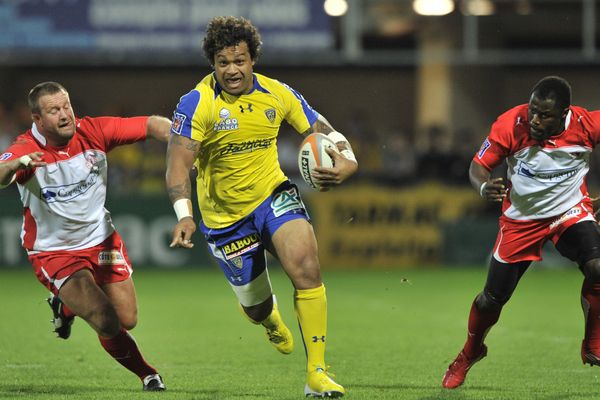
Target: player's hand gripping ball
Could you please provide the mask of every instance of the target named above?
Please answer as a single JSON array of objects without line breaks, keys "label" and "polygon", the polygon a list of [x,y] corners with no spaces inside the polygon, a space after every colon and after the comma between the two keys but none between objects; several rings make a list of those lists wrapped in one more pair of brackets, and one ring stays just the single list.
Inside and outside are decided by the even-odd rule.
[{"label": "player's hand gripping ball", "polygon": [[311,187],[316,190],[320,190],[320,186],[314,181],[312,174],[314,168],[319,167],[331,168],[334,167],[334,162],[330,155],[325,150],[326,148],[330,148],[337,152],[339,152],[336,145],[327,135],[320,133],[312,133],[305,138],[301,144],[298,156],[298,164],[301,175],[304,181]]}]

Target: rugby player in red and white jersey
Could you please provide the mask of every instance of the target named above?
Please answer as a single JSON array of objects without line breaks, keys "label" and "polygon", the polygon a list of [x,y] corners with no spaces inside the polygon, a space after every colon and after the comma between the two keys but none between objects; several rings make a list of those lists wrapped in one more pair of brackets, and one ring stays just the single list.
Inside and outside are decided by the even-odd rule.
[{"label": "rugby player in red and white jersey", "polygon": [[159,116],[124,118],[112,117],[76,118],[66,89],[56,82],[45,82],[37,85],[30,91],[28,99],[33,121],[32,128],[19,136],[0,157],[0,184],[3,188],[16,181],[23,206],[22,243],[39,281],[52,292],[49,303],[54,313],[55,332],[64,340],[69,337],[74,316],[82,318],[97,332],[101,345],[113,358],[140,378],[146,391],[159,391],[166,389],[157,370],[145,361],[134,339],[128,332],[137,324],[137,306],[131,266],[124,243],[112,224],[110,214],[105,208],[107,185],[107,152],[118,146],[144,140],[149,137],[165,142],[169,139],[170,120]]},{"label": "rugby player in red and white jersey", "polygon": [[[529,103],[517,106],[500,115],[471,163],[469,172],[471,184],[485,200],[502,203],[502,214],[499,220],[499,230],[491,259],[486,283],[482,292],[477,295],[472,305],[468,321],[468,335],[464,347],[445,373],[442,383],[443,387],[452,389],[461,385],[472,365],[486,356],[487,350],[484,340],[487,333],[498,320],[503,306],[509,300],[522,276],[533,261],[541,260],[541,249],[546,241],[551,240],[561,255],[577,263],[584,276],[581,297],[585,321],[585,332],[581,350],[583,364],[600,365],[600,234],[586,186],[586,175],[589,170],[590,154],[600,140],[600,111],[591,111],[571,105],[571,89],[569,83],[561,77],[549,76],[539,81],[532,90]],[[507,183],[501,178],[491,179],[491,171],[505,160],[508,166]]]}]

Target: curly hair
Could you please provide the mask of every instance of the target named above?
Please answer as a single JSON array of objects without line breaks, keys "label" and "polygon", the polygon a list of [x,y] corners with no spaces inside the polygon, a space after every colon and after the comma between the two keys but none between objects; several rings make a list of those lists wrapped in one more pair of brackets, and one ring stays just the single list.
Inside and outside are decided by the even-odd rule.
[{"label": "curly hair", "polygon": [[249,20],[242,17],[214,17],[209,23],[206,29],[206,35],[203,41],[203,51],[210,64],[213,65],[215,54],[227,47],[235,46],[244,41],[248,46],[251,58],[254,62],[259,58],[262,44],[260,35],[257,29]]}]

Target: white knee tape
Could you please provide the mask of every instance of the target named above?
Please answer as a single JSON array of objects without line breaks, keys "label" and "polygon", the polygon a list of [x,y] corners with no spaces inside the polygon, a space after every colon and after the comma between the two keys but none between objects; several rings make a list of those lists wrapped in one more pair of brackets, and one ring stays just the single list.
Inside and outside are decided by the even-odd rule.
[{"label": "white knee tape", "polygon": [[252,281],[244,285],[240,286],[231,285],[237,297],[240,304],[245,307],[253,306],[261,303],[268,299],[272,294],[272,288],[267,269]]}]

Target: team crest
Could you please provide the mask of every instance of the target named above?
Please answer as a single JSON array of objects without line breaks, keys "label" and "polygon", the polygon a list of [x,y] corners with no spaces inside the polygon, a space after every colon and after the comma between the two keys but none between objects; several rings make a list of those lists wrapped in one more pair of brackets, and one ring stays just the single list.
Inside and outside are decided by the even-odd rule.
[{"label": "team crest", "polygon": [[276,110],[272,108],[265,110],[265,114],[268,120],[272,123],[275,121],[276,115]]},{"label": "team crest", "polygon": [[235,257],[230,260],[231,262],[236,268],[241,269],[242,269],[243,265],[243,260],[241,256],[237,256],[239,257]]}]

